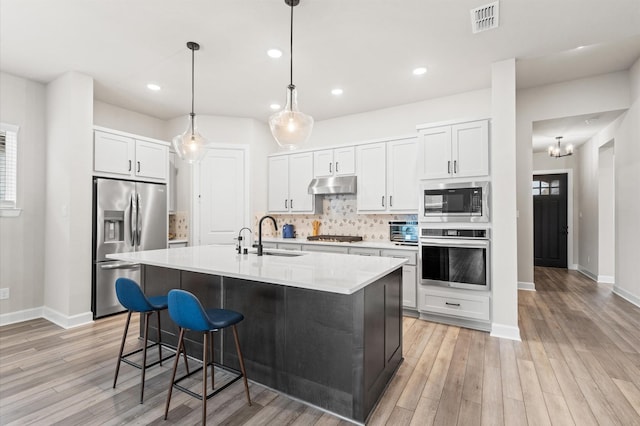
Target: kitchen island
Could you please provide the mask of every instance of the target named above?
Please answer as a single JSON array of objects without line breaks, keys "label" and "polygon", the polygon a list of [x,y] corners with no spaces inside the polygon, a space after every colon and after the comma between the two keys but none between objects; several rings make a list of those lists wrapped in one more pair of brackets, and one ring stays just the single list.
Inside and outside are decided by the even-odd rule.
[{"label": "kitchen island", "polygon": [[[194,293],[206,307],[218,307],[236,310],[245,316],[245,320],[238,326],[248,379],[358,422],[364,423],[402,360],[402,280],[401,269],[404,259],[337,254],[265,250],[267,255],[237,254],[233,246],[196,246],[183,248],[108,255],[112,259],[143,264],[141,286],[147,295],[166,294],[170,289],[181,288]],[[222,344],[217,344],[214,356],[223,366],[239,369],[232,334],[223,331]],[[162,313],[162,341],[175,345],[177,341],[177,328],[166,312]],[[201,341],[188,333],[187,352],[197,358],[201,353]]]}]

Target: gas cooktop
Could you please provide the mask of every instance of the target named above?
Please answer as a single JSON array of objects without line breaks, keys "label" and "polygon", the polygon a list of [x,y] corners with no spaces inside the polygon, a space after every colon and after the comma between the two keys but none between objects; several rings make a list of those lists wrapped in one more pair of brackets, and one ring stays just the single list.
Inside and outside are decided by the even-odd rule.
[{"label": "gas cooktop", "polygon": [[319,235],[317,236],[308,236],[307,239],[309,241],[315,241],[336,242],[358,242],[364,239],[360,236],[355,236],[333,235]]}]

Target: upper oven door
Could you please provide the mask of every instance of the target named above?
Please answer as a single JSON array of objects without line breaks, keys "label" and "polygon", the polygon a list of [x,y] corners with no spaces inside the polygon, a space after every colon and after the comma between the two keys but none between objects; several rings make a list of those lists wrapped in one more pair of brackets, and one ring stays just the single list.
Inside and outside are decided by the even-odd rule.
[{"label": "upper oven door", "polygon": [[469,183],[424,185],[421,190],[422,203],[421,222],[489,222],[489,197],[488,199],[489,186],[489,182],[471,182]]}]

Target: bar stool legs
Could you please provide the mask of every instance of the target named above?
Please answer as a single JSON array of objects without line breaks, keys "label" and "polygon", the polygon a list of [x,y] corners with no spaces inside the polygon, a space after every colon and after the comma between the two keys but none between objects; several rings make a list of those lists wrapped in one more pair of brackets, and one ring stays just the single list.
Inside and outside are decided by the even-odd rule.
[{"label": "bar stool legs", "polygon": [[[189,373],[188,368],[186,375],[176,380],[176,375],[180,352],[185,356],[185,364],[186,362],[186,353],[184,345],[185,328],[180,327],[178,342],[178,351],[175,358],[165,408],[164,420],[167,420],[173,388],[175,387],[201,400],[202,402],[202,424],[206,425],[207,400],[233,383],[241,377],[243,378],[248,405],[251,406],[251,402],[243,357],[241,352],[237,330],[234,323],[232,328],[241,371],[240,375],[219,389],[215,390],[214,385],[214,360],[213,331],[207,331],[203,333],[202,372],[202,394],[199,395],[179,385],[178,382],[196,372]],[[207,366],[210,366],[212,393],[207,394]]]}]

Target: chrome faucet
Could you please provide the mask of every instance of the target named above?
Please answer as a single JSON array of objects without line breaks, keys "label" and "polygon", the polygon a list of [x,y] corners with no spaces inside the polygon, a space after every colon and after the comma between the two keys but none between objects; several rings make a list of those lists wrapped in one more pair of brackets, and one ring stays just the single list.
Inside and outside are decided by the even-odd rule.
[{"label": "chrome faucet", "polygon": [[238,236],[236,239],[238,242],[236,248],[238,254],[241,254],[242,250],[242,239],[243,241],[242,232],[243,230],[247,230],[251,233],[252,232],[250,228],[246,227],[244,227],[239,230]]},{"label": "chrome faucet", "polygon": [[263,255],[262,236],[262,224],[265,219],[270,219],[273,223],[275,230],[277,231],[278,229],[276,221],[272,216],[267,215],[262,217],[259,221],[258,242],[258,244],[253,246],[258,248],[257,249],[257,253],[258,257]]}]

